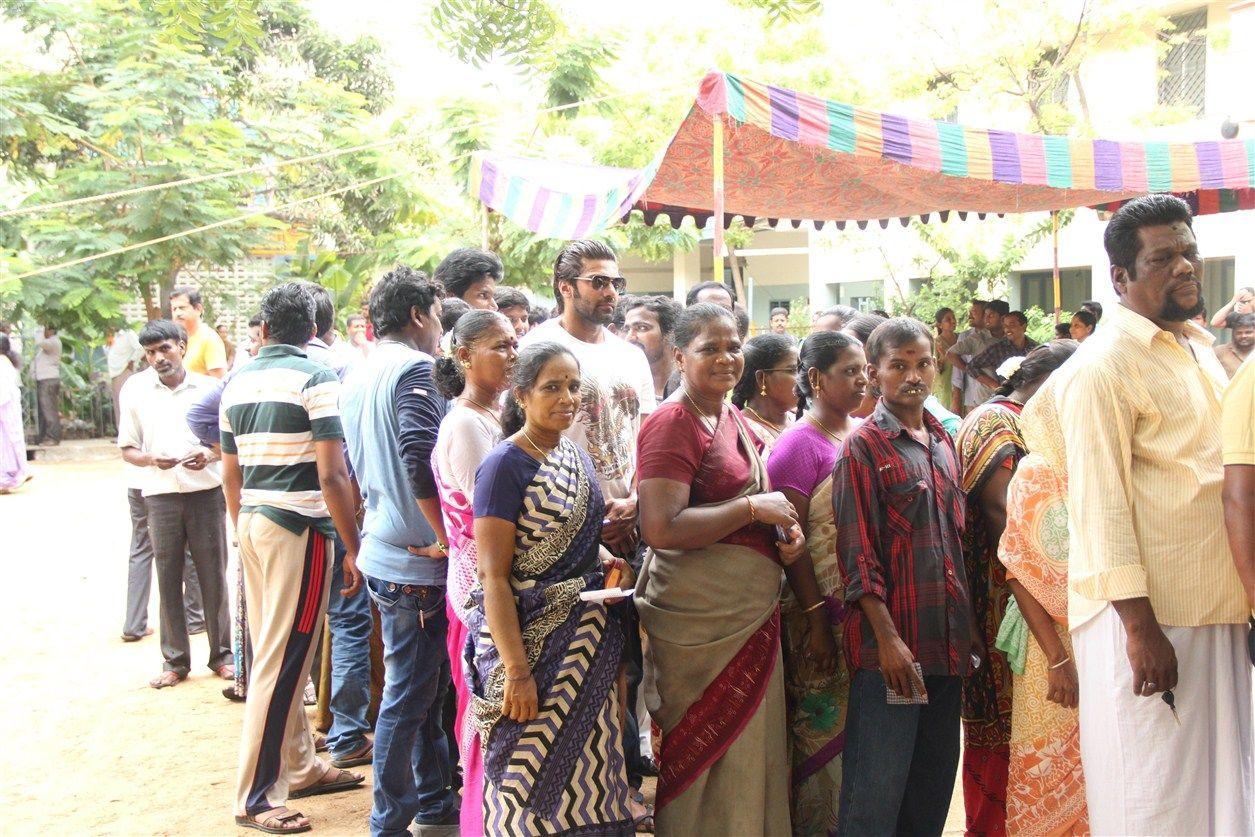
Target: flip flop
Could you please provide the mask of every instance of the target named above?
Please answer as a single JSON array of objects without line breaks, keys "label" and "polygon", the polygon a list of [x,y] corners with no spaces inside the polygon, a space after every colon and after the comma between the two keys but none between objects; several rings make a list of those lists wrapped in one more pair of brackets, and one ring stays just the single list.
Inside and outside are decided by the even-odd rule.
[{"label": "flip flop", "polygon": [[348,775],[348,779],[342,778],[332,782],[320,782],[305,788],[289,791],[288,799],[297,799],[326,794],[334,793],[358,787],[364,783],[365,779],[364,775],[355,774],[349,771],[332,768],[337,770],[341,777]]},{"label": "flip flop", "polygon": [[186,679],[187,675],[181,675],[172,671],[166,671],[157,677],[150,680],[148,685],[155,689],[162,689],[174,686]]}]

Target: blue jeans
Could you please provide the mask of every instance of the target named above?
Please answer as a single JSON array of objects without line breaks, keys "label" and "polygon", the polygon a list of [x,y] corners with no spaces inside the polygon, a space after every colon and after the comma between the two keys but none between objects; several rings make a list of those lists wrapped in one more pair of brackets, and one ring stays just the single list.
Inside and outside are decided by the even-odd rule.
[{"label": "blue jeans", "polygon": [[370,642],[372,619],[369,594],[363,588],[351,597],[341,596],[343,559],[346,551],[341,539],[337,536],[332,567],[331,589],[327,613],[331,636],[331,658],[330,709],[333,720],[326,741],[332,758],[340,758],[360,750],[366,742],[365,735],[370,728],[367,718],[370,700],[370,677],[371,673]]},{"label": "blue jeans", "polygon": [[842,781],[838,822],[840,835],[940,835],[943,831],[954,786],[960,751],[960,712],[962,681],[958,676],[924,676],[928,705],[891,705],[886,702],[886,684],[879,671],[860,669],[852,676],[842,764]]},{"label": "blue jeans", "polygon": [[380,612],[385,658],[385,685],[375,733],[373,762],[374,792],[370,825],[372,835],[407,835],[411,820],[420,824],[457,823],[458,795],[453,791],[449,749],[442,723],[441,707],[452,680],[446,645],[447,622],[444,586],[407,585],[366,577],[367,588]]}]

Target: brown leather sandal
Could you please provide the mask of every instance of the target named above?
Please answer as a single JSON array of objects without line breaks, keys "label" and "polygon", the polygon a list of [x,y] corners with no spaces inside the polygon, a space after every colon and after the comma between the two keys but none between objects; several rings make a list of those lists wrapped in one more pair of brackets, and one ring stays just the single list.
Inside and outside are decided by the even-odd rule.
[{"label": "brown leather sandal", "polygon": [[288,799],[299,799],[318,795],[335,793],[361,786],[365,780],[365,775],[329,766],[327,771],[319,781],[307,787],[290,791],[288,795]]},{"label": "brown leather sandal", "polygon": [[257,830],[272,834],[288,834],[308,832],[312,829],[312,825],[304,815],[298,811],[289,810],[285,807],[279,807],[254,815],[236,816],[235,821],[238,826]]}]

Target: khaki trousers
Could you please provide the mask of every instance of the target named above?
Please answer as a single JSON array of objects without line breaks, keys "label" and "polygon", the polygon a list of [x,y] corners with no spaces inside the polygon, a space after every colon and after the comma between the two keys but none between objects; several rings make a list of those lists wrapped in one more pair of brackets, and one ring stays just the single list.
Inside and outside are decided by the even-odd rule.
[{"label": "khaki trousers", "polygon": [[297,535],[259,513],[242,513],[236,526],[244,575],[247,618],[253,653],[244,716],[235,815],[254,815],[286,804],[288,793],[320,781],[329,768],[315,753],[302,696],[315,645],[320,637],[329,594],[332,539],[310,528]]}]

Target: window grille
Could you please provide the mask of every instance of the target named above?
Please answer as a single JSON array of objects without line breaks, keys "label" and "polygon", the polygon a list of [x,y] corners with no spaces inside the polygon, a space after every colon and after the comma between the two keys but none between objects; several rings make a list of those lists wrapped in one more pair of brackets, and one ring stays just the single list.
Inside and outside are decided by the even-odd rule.
[{"label": "window grille", "polygon": [[1174,29],[1160,34],[1160,39],[1168,44],[1159,61],[1158,100],[1159,105],[1187,108],[1196,116],[1202,116],[1205,108],[1206,75],[1205,71],[1207,42],[1206,30],[1207,20],[1206,7],[1170,17]]}]

